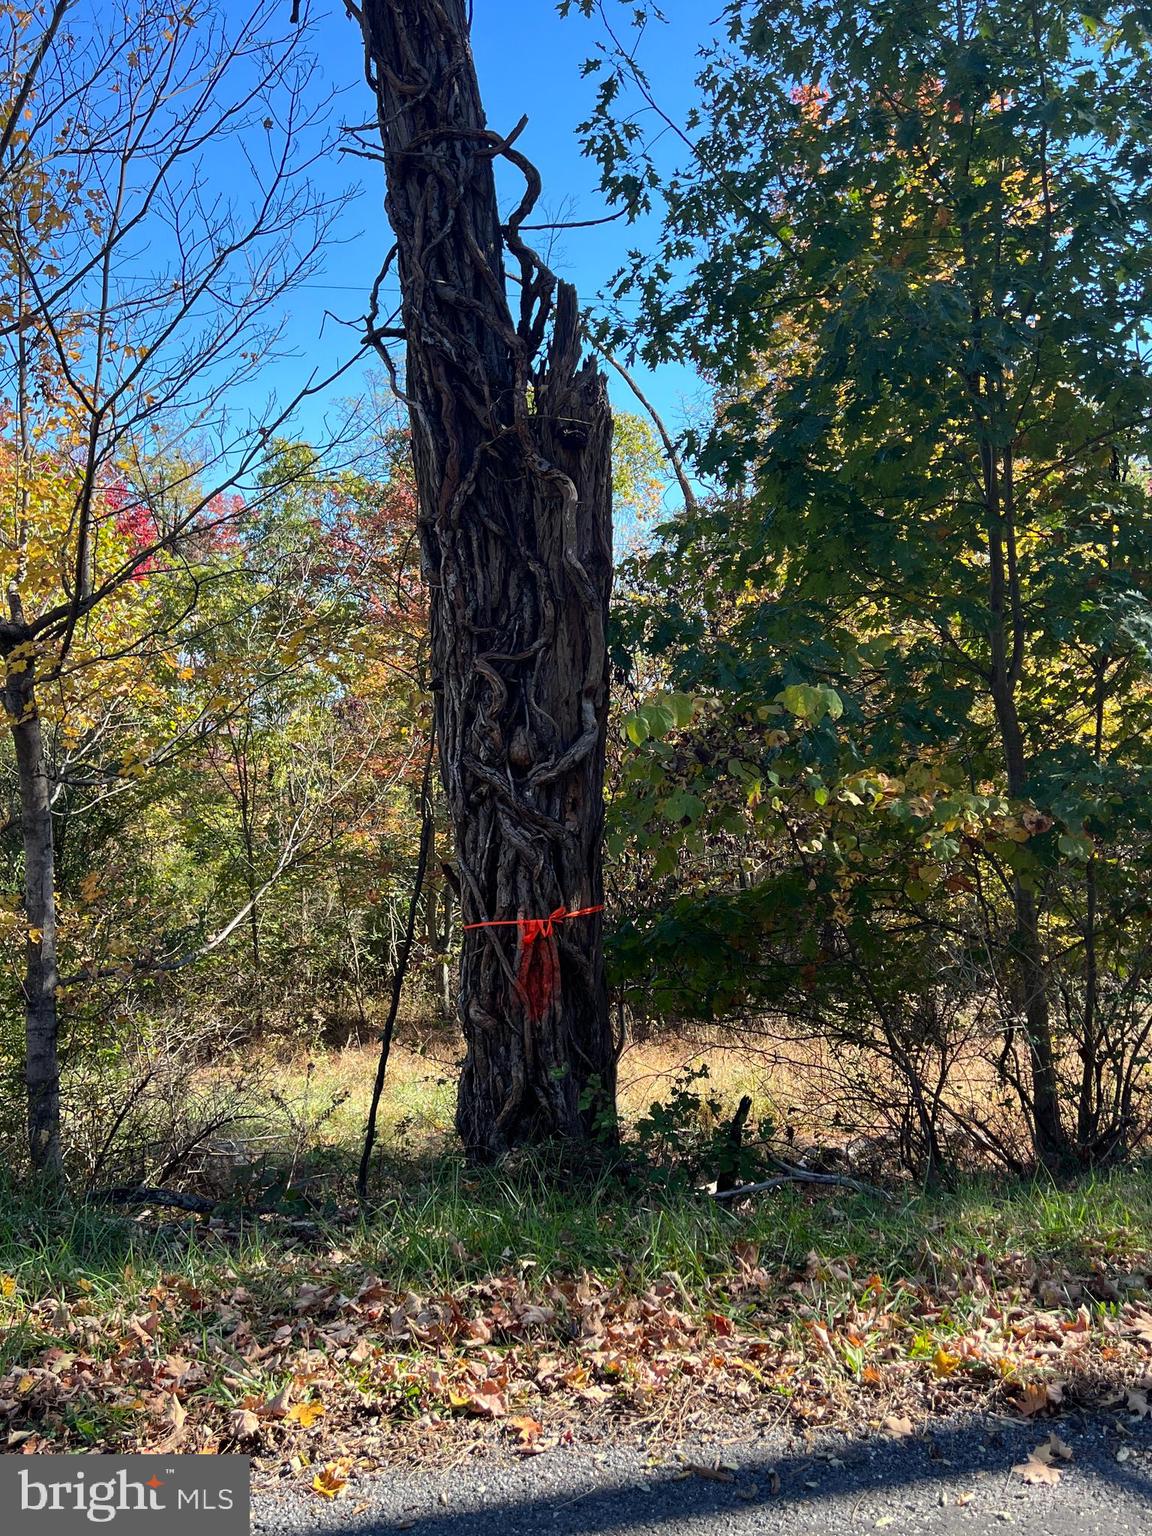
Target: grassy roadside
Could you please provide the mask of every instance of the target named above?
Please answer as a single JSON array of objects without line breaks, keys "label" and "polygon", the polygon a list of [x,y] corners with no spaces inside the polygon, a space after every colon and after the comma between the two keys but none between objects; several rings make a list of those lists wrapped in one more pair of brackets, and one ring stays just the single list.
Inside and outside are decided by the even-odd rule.
[{"label": "grassy roadside", "polygon": [[1152,1375],[1152,1168],[1135,1168],[1066,1185],[970,1183],[947,1194],[874,1199],[845,1191],[782,1190],[731,1214],[690,1193],[657,1193],[607,1178],[578,1187],[550,1184],[531,1166],[477,1175],[447,1158],[400,1166],[373,1208],[316,1216],[223,1214],[210,1220],[45,1208],[9,1191],[0,1218],[0,1450],[244,1449],[337,1480],[350,1459],[375,1460],[420,1436],[441,1449],[460,1435],[500,1436],[529,1451],[589,1420],[652,1426],[699,1411],[791,1418],[807,1423],[906,1424],[975,1402],[1034,1417],[1071,1402],[1119,1400],[1123,1413],[1146,1412]]}]

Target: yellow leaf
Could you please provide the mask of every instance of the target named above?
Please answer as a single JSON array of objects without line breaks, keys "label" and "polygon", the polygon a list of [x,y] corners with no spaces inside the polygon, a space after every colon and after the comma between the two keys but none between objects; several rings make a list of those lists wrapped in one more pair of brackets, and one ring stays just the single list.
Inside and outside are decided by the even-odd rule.
[{"label": "yellow leaf", "polygon": [[312,1488],[318,1493],[327,1498],[336,1498],[343,1492],[347,1484],[350,1464],[347,1458],[342,1458],[338,1461],[328,1463],[313,1479]]},{"label": "yellow leaf", "polygon": [[287,1412],[286,1417],[289,1422],[297,1423],[303,1428],[310,1428],[325,1412],[325,1407],[323,1403],[318,1401],[296,1403]]},{"label": "yellow leaf", "polygon": [[956,1371],[960,1364],[960,1357],[949,1353],[942,1346],[938,1346],[932,1360],[933,1373],[938,1378],[948,1377]]},{"label": "yellow leaf", "polygon": [[17,1281],[12,1275],[5,1274],[0,1276],[0,1298],[8,1299],[15,1295],[17,1288]]}]

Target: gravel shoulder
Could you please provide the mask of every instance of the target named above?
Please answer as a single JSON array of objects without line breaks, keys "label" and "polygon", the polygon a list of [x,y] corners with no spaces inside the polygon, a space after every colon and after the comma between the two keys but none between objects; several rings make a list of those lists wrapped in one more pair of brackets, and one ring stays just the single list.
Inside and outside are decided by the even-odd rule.
[{"label": "gravel shoulder", "polygon": [[[404,1530],[419,1536],[522,1536],[618,1533],[622,1536],[753,1536],[772,1531],[787,1536],[824,1536],[871,1531],[979,1536],[1017,1526],[1037,1536],[1152,1536],[1152,1422],[1069,1415],[1055,1423],[1024,1424],[979,1416],[942,1422],[909,1439],[768,1433],[752,1438],[719,1438],[671,1445],[575,1441],[530,1458],[492,1448],[444,1468],[403,1467],[357,1479],[338,1501],[328,1501],[297,1485],[256,1480],[252,1528],[256,1536],[378,1536]],[[1054,1485],[1027,1485],[1011,1470],[1056,1431],[1072,1452]]]}]

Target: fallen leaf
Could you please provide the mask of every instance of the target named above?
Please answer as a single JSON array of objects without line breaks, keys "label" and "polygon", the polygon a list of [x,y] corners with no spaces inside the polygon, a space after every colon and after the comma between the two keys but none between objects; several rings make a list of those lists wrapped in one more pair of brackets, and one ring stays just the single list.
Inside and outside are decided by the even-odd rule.
[{"label": "fallen leaf", "polygon": [[1060,1469],[1054,1464],[1057,1460],[1068,1461],[1073,1459],[1072,1449],[1056,1435],[1052,1435],[1047,1442],[1033,1450],[1025,1462],[1015,1465],[1012,1470],[1027,1484],[1057,1484],[1061,1475]]},{"label": "fallen leaf", "polygon": [[350,1463],[346,1457],[337,1461],[328,1463],[314,1477],[311,1486],[318,1494],[331,1499],[340,1496],[347,1486]]},{"label": "fallen leaf", "polygon": [[237,1439],[244,1439],[253,1437],[260,1433],[261,1425],[257,1414],[250,1409],[234,1409],[229,1416],[229,1429],[232,1436]]},{"label": "fallen leaf", "polygon": [[839,1358],[831,1337],[830,1331],[825,1325],[809,1319],[807,1325],[813,1337],[824,1353],[832,1360],[838,1362]]},{"label": "fallen leaf", "polygon": [[1145,1343],[1152,1344],[1152,1312],[1145,1308],[1138,1308],[1134,1306],[1129,1306],[1124,1309],[1122,1317],[1122,1324],[1124,1331],[1132,1334]]},{"label": "fallen leaf", "polygon": [[516,1436],[521,1445],[527,1447],[533,1447],[541,1434],[543,1426],[541,1422],[527,1415],[518,1415],[507,1419],[507,1426]]},{"label": "fallen leaf", "polygon": [[1048,1409],[1050,1401],[1047,1385],[1032,1384],[1023,1388],[1016,1400],[1015,1406],[1020,1414],[1025,1417],[1031,1417]]},{"label": "fallen leaf", "polygon": [[961,1363],[960,1356],[949,1353],[942,1346],[938,1346],[933,1357],[932,1363],[933,1373],[937,1378],[945,1378],[955,1373]]},{"label": "fallen leaf", "polygon": [[1061,1475],[1060,1470],[1047,1461],[1039,1459],[1034,1452],[1025,1462],[1015,1465],[1012,1470],[1027,1484],[1057,1484]]},{"label": "fallen leaf", "polygon": [[556,1316],[555,1309],[551,1307],[540,1305],[530,1305],[521,1313],[518,1320],[521,1326],[528,1327],[536,1327],[548,1325],[554,1321]]},{"label": "fallen leaf", "polygon": [[576,1391],[576,1396],[583,1401],[591,1403],[601,1403],[607,1401],[610,1395],[609,1391],[604,1387],[594,1384]]},{"label": "fallen leaf", "polygon": [[315,1400],[294,1404],[287,1412],[285,1416],[287,1421],[297,1424],[306,1429],[312,1426],[326,1411],[325,1406],[322,1402]]},{"label": "fallen leaf", "polygon": [[703,1479],[726,1483],[730,1483],[736,1481],[734,1471],[728,1467],[720,1464],[713,1465],[690,1462],[683,1462],[681,1471],[677,1475],[682,1478],[695,1475]]},{"label": "fallen leaf", "polygon": [[450,1395],[450,1402],[455,1406],[463,1406],[469,1412],[477,1416],[491,1419],[504,1417],[507,1413],[507,1404],[496,1383],[487,1381],[482,1383],[476,1391],[459,1398],[456,1394]]},{"label": "fallen leaf", "polygon": [[732,1245],[732,1251],[739,1264],[746,1269],[755,1269],[759,1262],[759,1247],[756,1243],[745,1240],[739,1240]]},{"label": "fallen leaf", "polygon": [[883,1420],[883,1428],[889,1436],[899,1439],[908,1437],[913,1434],[913,1426],[911,1420],[905,1417],[889,1416]]},{"label": "fallen leaf", "polygon": [[281,1419],[290,1416],[291,1383],[289,1383],[274,1397],[269,1399],[262,1404],[259,1411],[262,1416]]}]

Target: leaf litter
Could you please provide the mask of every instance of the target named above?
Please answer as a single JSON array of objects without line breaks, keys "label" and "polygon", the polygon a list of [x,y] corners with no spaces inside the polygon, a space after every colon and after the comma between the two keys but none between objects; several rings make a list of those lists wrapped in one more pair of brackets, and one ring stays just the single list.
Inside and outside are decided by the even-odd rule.
[{"label": "leaf litter", "polygon": [[[1015,1255],[999,1263],[932,1255],[923,1276],[856,1275],[854,1259],[809,1253],[799,1268],[767,1265],[755,1243],[735,1242],[728,1271],[696,1298],[677,1274],[634,1289],[625,1276],[502,1274],[431,1294],[396,1289],[337,1249],[258,1274],[195,1286],[183,1275],[162,1275],[142,1298],[98,1305],[86,1289],[29,1300],[16,1285],[0,1288],[0,1322],[8,1327],[10,1365],[0,1382],[0,1448],[26,1455],[45,1450],[245,1452],[305,1476],[319,1497],[338,1498],[357,1466],[375,1465],[405,1437],[439,1458],[453,1442],[488,1434],[523,1455],[545,1454],[581,1420],[663,1426],[670,1434],[689,1412],[784,1412],[801,1427],[857,1426],[905,1440],[935,1414],[979,1405],[1031,1422],[1074,1403],[1112,1403],[1133,1419],[1152,1417],[1152,1311],[1133,1299],[1114,1309],[1091,1305],[1075,1275],[1052,1276]],[[1067,1449],[1054,1435],[1015,1470],[1026,1483],[1054,1483]],[[728,1468],[698,1465],[685,1474],[728,1480]]]}]

